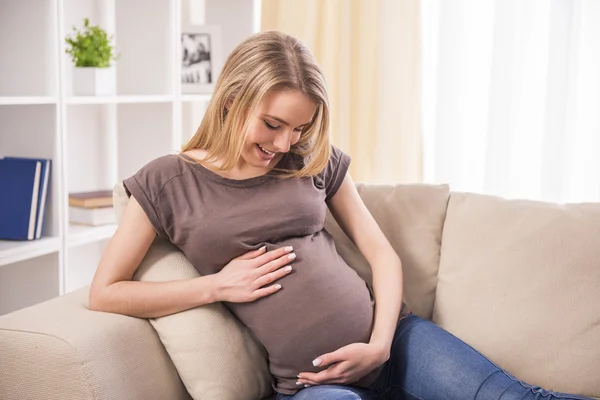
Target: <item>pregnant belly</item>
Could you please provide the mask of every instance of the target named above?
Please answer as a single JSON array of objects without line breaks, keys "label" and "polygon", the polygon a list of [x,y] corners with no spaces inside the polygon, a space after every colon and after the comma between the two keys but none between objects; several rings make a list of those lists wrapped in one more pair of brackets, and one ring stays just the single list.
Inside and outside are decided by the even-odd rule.
[{"label": "pregnant belly", "polygon": [[312,361],[321,354],[331,352],[350,343],[361,342],[368,342],[372,330],[373,314],[373,306],[370,293],[364,281],[336,253],[332,238],[328,234],[320,233],[313,236],[288,240],[271,246],[271,248],[293,245],[298,258],[293,263],[293,272],[279,281],[283,288],[276,293],[251,303],[224,303],[228,308],[248,327],[267,350],[271,372],[276,379],[276,389],[283,392],[297,390],[295,383],[299,372],[316,372],[322,369],[312,365]]}]

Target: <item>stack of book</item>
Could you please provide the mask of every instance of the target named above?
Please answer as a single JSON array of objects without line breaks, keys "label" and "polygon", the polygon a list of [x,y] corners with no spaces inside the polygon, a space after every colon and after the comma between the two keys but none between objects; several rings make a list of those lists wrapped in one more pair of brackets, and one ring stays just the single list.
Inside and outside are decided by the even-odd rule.
[{"label": "stack of book", "polygon": [[69,193],[69,220],[71,223],[96,226],[116,223],[116,217],[113,206],[112,190],[100,190],[98,191]]},{"label": "stack of book", "polygon": [[31,240],[40,239],[44,226],[44,215],[49,191],[51,163],[51,159],[20,157],[2,157],[0,161],[0,240]]}]

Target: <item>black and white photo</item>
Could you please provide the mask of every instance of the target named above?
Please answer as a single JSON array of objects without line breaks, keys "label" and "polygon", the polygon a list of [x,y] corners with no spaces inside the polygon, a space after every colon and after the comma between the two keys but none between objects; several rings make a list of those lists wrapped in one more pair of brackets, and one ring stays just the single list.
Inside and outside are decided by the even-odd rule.
[{"label": "black and white photo", "polygon": [[211,72],[211,63],[210,36],[206,34],[182,33],[182,83],[195,83],[208,84],[212,83]]},{"label": "black and white photo", "polygon": [[215,83],[218,76],[218,70],[220,63],[220,33],[218,27],[202,25],[183,27],[181,38],[181,80],[183,93],[210,93],[214,88]]}]

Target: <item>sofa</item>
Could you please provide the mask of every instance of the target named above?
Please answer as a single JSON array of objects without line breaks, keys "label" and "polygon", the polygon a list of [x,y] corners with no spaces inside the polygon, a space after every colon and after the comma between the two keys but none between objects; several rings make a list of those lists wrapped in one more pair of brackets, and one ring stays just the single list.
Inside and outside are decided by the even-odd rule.
[{"label": "sofa", "polygon": [[[448,185],[357,183],[358,192],[404,263],[404,300],[414,313],[443,327],[519,378],[551,390],[600,398],[600,203],[556,204],[450,191]],[[88,310],[88,286],[67,294],[0,317],[0,400],[49,399],[72,400],[190,399],[269,398],[269,378],[260,344],[218,303],[151,320]],[[176,247],[158,237],[133,278],[154,281],[193,277],[195,271]],[[329,213],[324,226],[334,236],[339,253],[364,280],[371,281],[369,266]],[[128,200],[120,183],[114,186],[115,209],[119,219]],[[231,392],[230,387],[246,387],[245,391]],[[218,334],[219,329],[227,329],[228,335]],[[180,344],[187,340],[196,340],[190,344]]]}]

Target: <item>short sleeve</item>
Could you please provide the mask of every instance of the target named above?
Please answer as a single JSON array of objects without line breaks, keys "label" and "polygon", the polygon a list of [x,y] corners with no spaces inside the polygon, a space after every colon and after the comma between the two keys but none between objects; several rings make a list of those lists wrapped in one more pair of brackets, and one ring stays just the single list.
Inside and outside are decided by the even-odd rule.
[{"label": "short sleeve", "polygon": [[156,162],[150,162],[133,175],[127,178],[122,181],[125,191],[128,197],[133,195],[147,216],[159,237],[169,239],[165,229],[165,225],[161,218],[161,210],[158,205],[158,197],[164,184],[161,178],[161,174],[157,170],[158,166]]},{"label": "short sleeve", "polygon": [[325,189],[326,196],[325,200],[328,201],[336,194],[344,179],[348,171],[351,161],[351,157],[336,146],[331,144],[330,158],[322,174],[323,181]]}]

